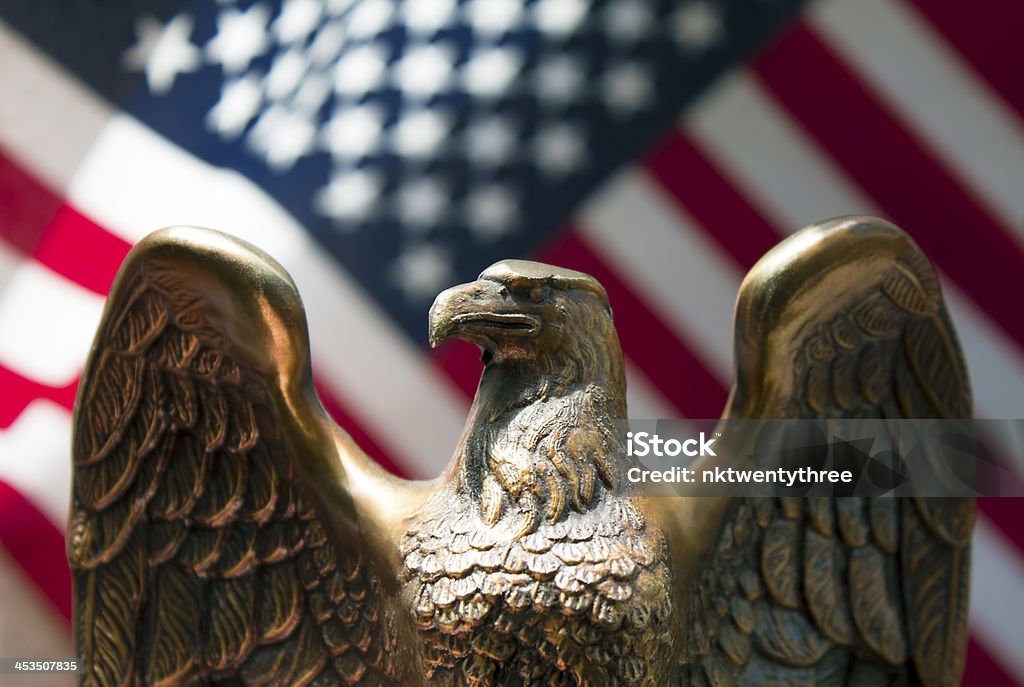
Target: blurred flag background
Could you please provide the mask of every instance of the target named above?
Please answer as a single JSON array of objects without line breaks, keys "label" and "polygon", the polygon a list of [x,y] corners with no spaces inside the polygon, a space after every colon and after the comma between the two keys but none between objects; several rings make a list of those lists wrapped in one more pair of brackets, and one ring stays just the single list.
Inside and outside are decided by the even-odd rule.
[{"label": "blurred flag background", "polygon": [[[228,231],[256,243],[284,264],[297,281],[309,314],[316,379],[326,406],[372,455],[400,475],[434,476],[451,455],[481,368],[470,346],[426,348],[426,312],[435,293],[503,257],[528,257],[589,271],[607,286],[628,362],[632,417],[718,417],[732,378],[731,311],[742,275],[772,245],[805,224],[839,214],[869,213],[887,217],[911,233],[937,265],[970,362],[978,417],[1024,417],[1024,318],[1020,303],[1024,266],[1024,6],[1017,0],[482,0],[167,0],[0,2],[0,656],[70,656],[70,592],[62,539],[68,507],[70,412],[78,377],[114,273],[131,244],[161,225],[198,224]],[[983,499],[976,535],[968,684],[1024,683],[1024,536],[1022,503],[1011,499]]]}]

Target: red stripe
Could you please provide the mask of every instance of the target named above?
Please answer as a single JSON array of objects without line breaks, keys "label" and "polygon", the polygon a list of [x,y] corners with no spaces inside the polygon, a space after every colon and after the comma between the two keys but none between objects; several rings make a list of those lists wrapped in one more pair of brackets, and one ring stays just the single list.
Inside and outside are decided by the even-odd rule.
[{"label": "red stripe", "polygon": [[327,389],[325,385],[317,381],[316,386],[321,402],[325,409],[339,425],[349,433],[357,444],[370,456],[391,473],[403,477],[408,477],[408,472],[402,469],[380,445],[371,438],[345,408],[343,404]]},{"label": "red stripe", "polygon": [[1024,552],[1024,498],[1008,497],[988,497],[977,499],[978,508],[999,530],[1007,539],[1013,543],[1019,552]]},{"label": "red stripe", "polygon": [[822,42],[805,27],[799,27],[755,62],[756,72],[771,94],[795,115],[806,129],[895,222],[911,234],[923,248],[973,299],[987,314],[1024,346],[1024,319],[1019,316],[1019,297],[1010,285],[1018,283],[1024,267],[1024,251],[1014,240],[979,209],[979,205],[949,172],[929,155],[924,145],[881,104],[878,97],[828,51]]},{"label": "red stripe", "polygon": [[130,248],[129,243],[105,230],[67,204],[0,150],[0,238],[25,255],[34,257],[37,261],[79,285],[101,295],[106,294],[120,265]]},{"label": "red stripe", "polygon": [[431,352],[431,358],[454,382],[457,388],[469,399],[474,398],[483,369],[480,350],[473,344],[459,340],[449,340]]},{"label": "red stripe", "polygon": [[978,686],[991,687],[1001,685],[1014,685],[1018,684],[1014,678],[1004,671],[1000,664],[988,654],[978,640],[971,636],[968,642],[965,671],[963,678],[962,685],[969,687]]},{"label": "red stripe", "polygon": [[906,4],[917,12],[941,34],[962,56],[965,61],[1024,118],[1024,81],[1021,77],[1021,65],[1024,61],[1024,52],[1021,47],[1021,33],[1024,28],[1024,4],[1017,0],[974,0],[967,2],[960,0],[907,0]]},{"label": "red stripe", "polygon": [[62,201],[31,175],[26,172],[0,149],[0,238],[26,255],[31,254],[36,247],[43,233],[58,209],[62,205]]},{"label": "red stripe", "polygon": [[70,411],[74,401],[78,380],[62,388],[50,387],[26,378],[0,364],[0,387],[3,391],[0,395],[0,429],[7,429],[32,401],[39,399],[47,399],[62,406]]},{"label": "red stripe", "polygon": [[660,184],[674,201],[706,228],[708,236],[723,246],[742,268],[749,269],[769,250],[777,244],[781,237],[729,182],[700,150],[697,143],[682,133],[674,131],[654,149],[645,162],[646,169]]},{"label": "red stripe", "polygon": [[590,246],[578,231],[569,228],[539,253],[538,259],[588,273],[600,281],[607,291],[619,337],[624,350],[631,360],[684,416],[694,418],[711,418],[720,416],[728,391],[704,366],[699,358],[662,323]]},{"label": "red stripe", "polygon": [[37,261],[79,285],[101,295],[106,295],[122,262],[131,248],[131,244],[105,230],[70,206],[64,205],[58,209],[49,226],[41,237],[32,255]]},{"label": "red stripe", "polygon": [[71,614],[71,582],[62,532],[16,490],[0,480],[0,543],[50,601],[61,616],[70,624]]}]

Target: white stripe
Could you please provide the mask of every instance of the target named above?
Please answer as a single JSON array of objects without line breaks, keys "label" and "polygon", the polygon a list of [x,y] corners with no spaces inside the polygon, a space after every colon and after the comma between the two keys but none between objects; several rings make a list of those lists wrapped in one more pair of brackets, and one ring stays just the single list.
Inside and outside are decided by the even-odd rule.
[{"label": "white stripe", "polygon": [[920,133],[933,151],[987,206],[1004,227],[1015,230],[1019,241],[1024,240],[1024,128],[1009,107],[965,66],[941,38],[902,3],[889,0],[832,0],[814,5],[809,14],[813,26],[888,102],[916,133]]},{"label": "white stripe", "polygon": [[620,173],[604,188],[598,191],[583,209],[580,231],[607,264],[621,274],[623,278],[675,332],[680,339],[691,344],[719,379],[730,380],[733,373],[732,348],[732,314],[741,278],[736,267],[708,238],[706,231],[678,207],[670,207],[670,202],[648,177],[633,169]]},{"label": "white stripe", "polygon": [[64,531],[68,518],[71,475],[71,461],[69,449],[71,442],[71,417],[67,410],[49,401],[38,400],[31,403],[7,430],[0,430],[0,480],[7,482],[33,503],[54,525]]},{"label": "white stripe", "polygon": [[213,227],[248,240],[281,262],[297,283],[306,308],[310,326],[314,368],[356,418],[406,470],[419,477],[435,476],[450,458],[465,419],[466,403],[451,383],[387,317],[286,211],[241,174],[213,167],[183,151],[128,116],[114,116],[82,163],[67,192],[72,205],[132,243],[161,225],[184,224]]},{"label": "white stripe", "polygon": [[769,217],[777,220],[777,225],[791,231],[832,216],[872,212],[874,204],[855,189],[844,183],[837,183],[837,176],[825,155],[807,138],[746,71],[737,69],[689,110],[683,124],[696,144],[728,172],[730,181],[758,206],[770,212]]},{"label": "white stripe", "polygon": [[1024,419],[1017,418],[1009,421],[1003,420],[991,422],[982,422],[975,426],[986,447],[991,450],[999,462],[1001,468],[1005,468],[1008,473],[1005,478],[1006,488],[1001,491],[1000,495],[1005,497],[1012,494],[1016,496],[1024,496],[1016,485],[1020,485],[1024,476]]},{"label": "white stripe", "polygon": [[110,107],[22,39],[0,20],[0,95],[0,148],[11,155],[54,190],[64,190],[74,169],[111,114]]},{"label": "white stripe", "polygon": [[641,370],[627,360],[626,365],[628,417],[640,419],[656,419],[680,417],[680,413],[661,393]]},{"label": "white stripe", "polygon": [[102,312],[103,299],[32,260],[23,260],[17,266],[0,295],[0,363],[25,377],[49,386],[63,387],[75,380],[79,375]]},{"label": "white stripe", "polygon": [[1024,654],[1021,650],[1020,637],[1021,620],[1024,616],[1024,560],[1014,545],[983,517],[979,517],[974,536],[973,566],[971,580],[971,630],[984,644],[993,657],[1019,681],[1024,682]]},{"label": "white stripe", "polygon": [[[283,263],[296,280],[308,311],[316,371],[353,416],[402,466],[417,476],[433,476],[449,459],[464,420],[466,404],[450,382],[427,362],[421,352],[383,315],[355,282],[328,260],[293,218],[240,175],[216,169],[194,158],[126,116],[116,115],[73,78],[3,27],[0,31],[0,79],[5,97],[0,100],[0,144],[56,190],[68,189],[72,203],[83,213],[131,242],[162,225],[189,223],[221,229],[251,240]],[[50,371],[39,369],[43,364],[19,360],[19,372],[30,370],[41,379],[67,378],[70,356],[59,358],[37,357]],[[60,346],[57,342],[43,341],[44,346]]]},{"label": "white stripe", "polygon": [[[780,231],[791,232],[804,225],[840,214],[860,213],[883,215],[872,201],[862,195],[848,177],[824,156],[783,110],[778,108],[750,76],[740,70],[727,79],[694,109],[684,121],[684,127],[698,145],[726,174],[729,178]],[[1024,359],[1019,348],[948,279],[944,279],[944,294],[957,327],[970,370],[978,417],[1024,417]]]}]

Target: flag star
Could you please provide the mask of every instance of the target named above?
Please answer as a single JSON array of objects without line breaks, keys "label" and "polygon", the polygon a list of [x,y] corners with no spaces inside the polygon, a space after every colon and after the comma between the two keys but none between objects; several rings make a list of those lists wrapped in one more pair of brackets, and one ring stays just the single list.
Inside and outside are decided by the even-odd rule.
[{"label": "flag star", "polygon": [[266,79],[266,89],[267,97],[272,100],[281,100],[292,94],[298,87],[306,74],[309,64],[302,52],[296,49],[291,49],[276,56]]},{"label": "flag star", "polygon": [[207,125],[225,138],[233,139],[240,135],[251,120],[259,113],[262,103],[262,78],[259,74],[250,72],[241,78],[225,81],[222,87],[219,101],[208,113],[206,119]]},{"label": "flag star", "polygon": [[556,55],[545,59],[538,65],[535,72],[536,88],[537,97],[545,104],[553,107],[564,106],[577,99],[584,85],[583,70],[582,66],[577,59],[566,55]]},{"label": "flag star", "polygon": [[327,150],[336,158],[352,161],[360,159],[379,147],[381,135],[384,125],[384,114],[379,107],[372,105],[365,105],[356,107],[338,108],[324,127],[322,137]]},{"label": "flag star", "polygon": [[316,126],[307,116],[281,105],[273,105],[260,116],[249,135],[249,142],[253,149],[262,154],[269,165],[277,172],[284,172],[291,168],[297,160],[313,150],[316,133]]},{"label": "flag star", "polygon": [[444,186],[432,177],[423,177],[405,184],[397,193],[398,213],[405,227],[417,232],[426,232],[438,225],[448,205],[448,195]]},{"label": "flag star", "polygon": [[717,6],[704,0],[696,0],[677,10],[671,19],[671,30],[676,41],[683,50],[696,52],[705,50],[721,40],[724,32],[723,20],[721,9]]},{"label": "flag star", "polygon": [[627,115],[643,109],[653,100],[653,86],[650,80],[649,71],[636,62],[629,61],[616,63],[610,67],[604,76],[603,83],[604,98],[608,107],[615,115]]},{"label": "flag star", "polygon": [[300,43],[306,40],[316,27],[321,17],[323,9],[322,3],[317,0],[286,0],[278,17],[274,22],[271,29],[279,41],[284,44]]},{"label": "flag star", "polygon": [[381,192],[381,182],[377,175],[364,170],[337,171],[329,183],[315,194],[314,203],[316,210],[323,215],[338,221],[338,227],[344,230],[352,230],[357,228],[360,221],[367,217]]},{"label": "flag star", "polygon": [[[344,13],[360,0],[326,0],[326,10],[329,15],[336,16]],[[232,1],[230,0],[217,0],[220,1]]]},{"label": "flag star", "polygon": [[508,118],[496,115],[492,115],[472,121],[467,127],[465,133],[465,152],[470,161],[479,166],[492,168],[500,166],[508,161],[516,144],[514,125]]},{"label": "flag star", "polygon": [[361,0],[347,16],[348,27],[350,37],[357,39],[368,39],[376,36],[387,28],[392,18],[394,8],[389,0]]},{"label": "flag star", "polygon": [[450,259],[446,252],[433,244],[421,243],[403,250],[392,266],[392,277],[408,298],[415,301],[430,300],[452,281],[452,269]]},{"label": "flag star", "polygon": [[560,176],[570,173],[581,166],[586,152],[583,138],[578,128],[564,123],[559,123],[546,126],[538,132],[534,141],[534,153],[536,161],[542,171],[553,176]]},{"label": "flag star", "polygon": [[604,14],[605,26],[605,31],[612,40],[627,43],[632,43],[641,39],[651,26],[653,22],[653,17],[650,7],[645,3],[638,0],[617,0],[608,6]]},{"label": "flag star", "polygon": [[450,121],[447,117],[433,109],[423,109],[404,114],[395,126],[393,133],[393,144],[397,153],[403,156],[415,158],[423,158],[431,155],[438,151],[442,145],[450,128]]},{"label": "flag star", "polygon": [[494,98],[508,92],[508,86],[522,69],[523,60],[522,55],[508,47],[496,47],[476,52],[464,67],[462,74],[465,88],[470,93],[479,97]]},{"label": "flag star", "polygon": [[510,32],[515,28],[521,17],[524,4],[521,0],[472,0],[465,7],[466,16],[469,24],[477,35],[488,37],[497,37]]},{"label": "flag star", "polygon": [[538,28],[544,33],[556,36],[566,36],[576,29],[586,17],[588,6],[586,0],[539,0],[533,8],[534,19]]},{"label": "flag star", "polygon": [[387,68],[387,56],[383,47],[375,43],[358,47],[345,53],[336,64],[334,77],[335,89],[339,94],[354,98],[358,98],[377,88],[382,84]]},{"label": "flag star", "polygon": [[148,89],[156,95],[163,95],[170,91],[178,74],[195,71],[201,62],[199,49],[190,40],[193,27],[193,20],[189,15],[179,14],[164,25],[152,16],[143,17],[136,25],[137,43],[127,50],[124,56],[124,64],[130,69],[144,71]]},{"label": "flag star", "polygon": [[471,191],[465,202],[465,209],[470,231],[481,240],[489,240],[498,238],[508,232],[518,217],[518,209],[515,197],[504,185],[491,184]]},{"label": "flag star", "polygon": [[456,0],[407,0],[403,6],[402,11],[406,27],[411,34],[421,37],[430,37],[448,24],[456,9]]},{"label": "flag star", "polygon": [[346,43],[347,32],[343,20],[333,20],[319,28],[309,48],[308,53],[313,64],[319,67],[324,67],[336,61]]},{"label": "flag star", "polygon": [[268,10],[261,4],[255,4],[242,13],[234,8],[225,8],[217,17],[217,33],[206,45],[207,56],[213,61],[220,62],[227,73],[238,73],[246,69],[253,59],[263,54],[270,46],[267,31],[269,16]]},{"label": "flag star", "polygon": [[399,87],[405,95],[427,99],[439,93],[449,81],[454,64],[454,56],[449,48],[434,44],[412,47],[397,62],[393,68],[394,77]]},{"label": "flag star", "polygon": [[314,73],[307,76],[300,85],[291,102],[293,107],[311,116],[317,113],[330,96],[331,90],[330,80],[324,74]]}]

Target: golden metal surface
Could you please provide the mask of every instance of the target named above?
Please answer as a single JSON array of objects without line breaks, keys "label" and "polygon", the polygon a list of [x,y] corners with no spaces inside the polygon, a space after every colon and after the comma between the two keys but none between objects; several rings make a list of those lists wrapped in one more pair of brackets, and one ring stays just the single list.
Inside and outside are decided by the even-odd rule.
[{"label": "golden metal surface", "polygon": [[[955,684],[963,669],[972,501],[961,499],[654,498],[637,496],[624,478],[624,447],[612,424],[627,416],[622,358],[605,291],[591,276],[537,263],[506,260],[487,269],[477,281],[442,292],[430,312],[430,342],[457,336],[480,346],[486,366],[462,436],[446,471],[432,482],[401,481],[382,470],[326,415],[313,389],[305,314],[293,282],[274,260],[249,244],[209,230],[176,228],[155,233],[132,249],[114,284],[79,390],[74,419],[74,485],[68,548],[75,586],[75,636],[86,663],[85,685],[232,683],[250,684],[529,685],[835,684]],[[971,405],[966,369],[931,266],[908,237],[882,220],[854,216],[804,228],[764,257],[743,281],[736,314],[737,379],[724,418],[970,417]]]}]

